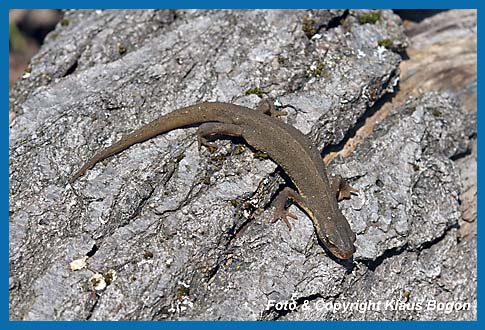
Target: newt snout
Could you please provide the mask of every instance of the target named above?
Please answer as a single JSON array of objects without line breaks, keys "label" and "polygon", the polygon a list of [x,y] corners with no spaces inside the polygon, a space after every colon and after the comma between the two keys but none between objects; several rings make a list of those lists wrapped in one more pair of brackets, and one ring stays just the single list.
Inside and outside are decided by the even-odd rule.
[{"label": "newt snout", "polygon": [[351,229],[347,220],[339,210],[333,215],[332,221],[319,221],[319,228],[317,228],[317,234],[319,238],[328,250],[335,256],[341,259],[347,259],[351,258],[356,250],[354,244],[356,237],[355,233]]}]

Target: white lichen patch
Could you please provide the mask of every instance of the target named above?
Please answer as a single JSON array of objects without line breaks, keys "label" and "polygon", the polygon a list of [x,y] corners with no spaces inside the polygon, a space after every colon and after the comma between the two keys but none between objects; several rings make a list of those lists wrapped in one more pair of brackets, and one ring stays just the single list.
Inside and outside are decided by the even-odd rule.
[{"label": "white lichen patch", "polygon": [[98,273],[95,273],[89,280],[89,281],[92,285],[95,291],[101,291],[105,289],[107,285],[105,278],[102,274]]},{"label": "white lichen patch", "polygon": [[71,271],[75,271],[83,269],[87,266],[87,261],[88,257],[86,256],[82,257],[84,258],[77,259],[73,261],[70,263],[70,267]]}]

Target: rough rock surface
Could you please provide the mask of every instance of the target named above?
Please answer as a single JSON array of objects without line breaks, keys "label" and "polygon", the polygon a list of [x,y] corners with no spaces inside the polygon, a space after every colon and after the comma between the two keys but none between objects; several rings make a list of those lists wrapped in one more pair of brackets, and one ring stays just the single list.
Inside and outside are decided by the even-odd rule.
[{"label": "rough rock surface", "polygon": [[[343,209],[358,235],[357,242],[356,264],[351,273],[347,275],[341,293],[330,299],[335,309],[319,310],[329,298],[319,295],[311,297],[307,310],[290,318],[320,319],[472,319],[476,317],[474,306],[476,295],[476,242],[463,240],[458,231],[460,215],[459,195],[461,186],[460,173],[451,157],[462,153],[471,146],[462,144],[474,132],[473,117],[468,117],[456,103],[440,94],[429,93],[418,99],[410,99],[405,105],[396,109],[350,157],[334,162],[332,167],[344,176],[358,178],[354,183],[361,191],[361,198],[344,202],[351,207]],[[339,304],[355,302],[377,302],[382,302],[380,307],[363,307],[343,311],[335,308]],[[451,305],[440,311],[433,309],[436,303],[455,303],[453,310]],[[466,303],[470,304],[469,310],[456,310]],[[369,212],[360,212],[364,206]],[[393,305],[402,303],[401,307]]]},{"label": "rough rock surface", "polygon": [[[203,148],[199,153],[194,136],[195,128],[176,130],[138,145],[99,164],[72,186],[67,183],[70,174],[97,151],[151,120],[178,107],[202,101],[225,101],[255,107],[261,97],[272,97],[290,113],[283,119],[309,135],[316,145],[324,151],[343,142],[376,103],[399,83],[399,53],[408,43],[398,16],[389,11],[77,11],[69,12],[33,60],[28,71],[11,92],[11,110],[17,114],[10,131],[10,319],[398,319],[403,318],[474,319],[474,310],[449,314],[441,312],[331,312],[305,307],[305,303],[398,299],[402,293],[410,300],[431,297],[473,302],[475,289],[464,275],[475,276],[473,262],[466,273],[455,273],[455,264],[475,251],[473,241],[455,253],[461,183],[454,160],[470,150],[475,117],[464,112],[454,100],[433,92],[410,100],[396,109],[350,157],[332,162],[331,171],[344,175],[361,193],[340,205],[357,235],[355,260],[341,262],[325,254],[306,215],[291,205],[298,218],[291,233],[282,222],[271,224],[270,200],[284,179],[276,164],[253,150],[230,141],[217,141],[219,148],[214,154]],[[295,299],[294,311],[268,307],[270,301],[281,302]]]}]

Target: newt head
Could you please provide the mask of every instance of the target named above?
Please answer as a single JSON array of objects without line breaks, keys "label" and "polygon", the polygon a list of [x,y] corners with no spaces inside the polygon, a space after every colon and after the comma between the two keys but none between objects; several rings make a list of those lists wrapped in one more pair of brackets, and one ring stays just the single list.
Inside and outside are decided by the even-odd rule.
[{"label": "newt head", "polygon": [[[340,259],[350,259],[355,251],[354,243],[356,239],[355,233],[352,230],[347,220],[343,215],[340,210],[335,211],[331,216],[327,215],[323,218],[317,219],[313,221],[319,224],[315,226],[319,238],[328,250],[336,257]],[[325,221],[320,220],[325,218]]]}]

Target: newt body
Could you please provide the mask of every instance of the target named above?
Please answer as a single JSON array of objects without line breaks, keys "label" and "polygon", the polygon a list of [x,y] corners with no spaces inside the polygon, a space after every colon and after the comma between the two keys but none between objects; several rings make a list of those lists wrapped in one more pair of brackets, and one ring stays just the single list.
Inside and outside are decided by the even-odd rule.
[{"label": "newt body", "polygon": [[336,177],[332,182],[329,181],[325,167],[319,152],[299,130],[264,112],[237,105],[217,102],[206,102],[178,109],[157,119],[126,136],[111,146],[99,152],[71,177],[71,183],[81,176],[98,162],[106,158],[122,151],[133,145],[174,129],[190,125],[200,124],[198,134],[200,144],[208,145],[208,141],[213,140],[220,136],[238,136],[244,138],[247,143],[257,149],[266,152],[289,176],[298,190],[298,192],[286,187],[275,200],[276,208],[276,217],[283,220],[291,228],[286,216],[295,217],[285,210],[285,203],[288,198],[293,199],[308,215],[312,220],[318,236],[322,242],[333,255],[341,259],[351,258],[355,250],[354,245],[355,235],[337,205],[337,193],[342,182],[340,177]]}]

